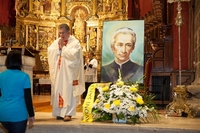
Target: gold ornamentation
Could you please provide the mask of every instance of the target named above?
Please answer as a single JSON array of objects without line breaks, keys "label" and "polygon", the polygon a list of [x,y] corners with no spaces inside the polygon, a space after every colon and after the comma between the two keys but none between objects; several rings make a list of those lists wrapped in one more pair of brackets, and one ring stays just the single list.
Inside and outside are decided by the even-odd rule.
[{"label": "gold ornamentation", "polygon": [[[52,41],[59,37],[57,33],[57,29],[59,24],[64,23],[68,24],[70,26],[71,32],[75,37],[79,39],[84,52],[89,52],[87,51],[92,50],[98,55],[97,58],[100,62],[101,56],[102,36],[102,32],[103,22],[109,20],[123,20],[127,18],[127,0],[92,0],[88,1],[84,0],[16,0],[15,4],[16,14],[16,40],[18,40],[18,46],[23,46],[31,48],[35,50],[39,50],[41,55],[46,59],[46,54],[48,45],[52,44]],[[91,27],[95,29],[96,33],[96,37],[92,38],[92,34],[90,40],[88,37],[88,32]],[[92,43],[90,48],[89,43]]]},{"label": "gold ornamentation", "polygon": [[178,26],[178,38],[179,54],[179,84],[178,86],[174,88],[174,97],[173,101],[169,104],[167,106],[167,114],[175,113],[179,116],[182,116],[184,112],[185,113],[189,116],[191,116],[191,112],[187,104],[186,103],[185,98],[186,100],[186,87],[184,85],[180,85],[182,84],[181,79],[181,48],[181,33],[180,26],[184,25],[183,24],[183,19],[181,13],[182,8],[181,6],[181,2],[185,1],[189,2],[191,0],[169,0],[166,2],[171,3],[178,2],[177,9],[177,17],[175,19],[176,23],[175,21],[176,26]]},{"label": "gold ornamentation", "polygon": [[187,103],[186,102],[187,93],[186,92],[186,87],[183,85],[178,85],[178,86],[174,88],[174,97],[173,101],[169,104],[167,105],[166,110],[168,112],[165,112],[169,115],[170,115],[174,113],[178,116],[183,116],[185,112],[188,116],[192,117],[191,116],[191,112]]}]

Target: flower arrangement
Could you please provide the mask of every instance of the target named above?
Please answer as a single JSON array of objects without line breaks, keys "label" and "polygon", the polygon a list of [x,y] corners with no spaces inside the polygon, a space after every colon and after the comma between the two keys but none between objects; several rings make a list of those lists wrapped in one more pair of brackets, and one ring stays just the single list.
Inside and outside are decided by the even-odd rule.
[{"label": "flower arrangement", "polygon": [[96,121],[101,121],[118,120],[122,120],[126,122],[127,123],[140,123],[142,119],[144,121],[148,121],[147,116],[148,112],[153,112],[154,118],[157,118],[157,112],[154,107],[152,103],[146,100],[146,99],[150,99],[145,94],[145,101],[143,98],[144,94],[143,96],[138,93],[139,87],[139,85],[137,81],[136,83],[131,85],[126,85],[121,79],[121,75],[118,80],[115,84],[107,84],[104,86],[97,87],[99,93],[93,105],[92,111],[93,115],[93,119]]}]

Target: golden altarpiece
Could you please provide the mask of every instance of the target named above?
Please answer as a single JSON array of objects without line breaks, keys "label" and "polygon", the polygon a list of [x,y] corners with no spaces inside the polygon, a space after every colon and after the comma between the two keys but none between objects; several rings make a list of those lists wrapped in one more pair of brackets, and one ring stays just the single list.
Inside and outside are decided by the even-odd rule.
[{"label": "golden altarpiece", "polygon": [[16,0],[15,6],[16,10],[16,40],[18,40],[18,46],[24,46],[33,51],[37,51],[39,53],[39,57],[42,63],[43,70],[48,70],[47,57],[47,47],[58,37],[57,30],[59,24],[64,23],[68,24],[71,29],[71,34],[75,36],[80,41],[85,57],[88,51],[93,51],[101,64],[101,57],[102,35],[103,21],[118,20],[127,20],[127,8],[128,0]]}]

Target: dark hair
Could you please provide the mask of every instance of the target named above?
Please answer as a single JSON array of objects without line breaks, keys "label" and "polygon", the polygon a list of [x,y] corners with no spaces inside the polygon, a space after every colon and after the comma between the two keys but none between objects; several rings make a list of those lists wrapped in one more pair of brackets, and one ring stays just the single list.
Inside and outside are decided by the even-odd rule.
[{"label": "dark hair", "polygon": [[5,65],[7,68],[8,69],[16,69],[21,70],[22,64],[22,57],[21,52],[17,50],[12,50],[14,51],[10,51],[7,56],[5,63]]},{"label": "dark hair", "polygon": [[90,51],[89,54],[92,54],[90,55],[95,56],[94,52]]},{"label": "dark hair", "polygon": [[58,28],[58,29],[65,28],[66,31],[69,31],[70,29],[68,25],[66,24],[60,24]]}]

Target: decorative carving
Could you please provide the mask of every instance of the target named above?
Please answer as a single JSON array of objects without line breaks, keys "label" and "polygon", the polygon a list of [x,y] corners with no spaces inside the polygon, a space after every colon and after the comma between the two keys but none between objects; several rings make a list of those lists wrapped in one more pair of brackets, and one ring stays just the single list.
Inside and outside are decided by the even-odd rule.
[{"label": "decorative carving", "polygon": [[168,115],[172,115],[170,114],[176,113],[176,115],[181,116],[183,116],[183,113],[186,113],[189,117],[193,117],[191,115],[191,110],[190,110],[188,105],[186,101],[187,94],[186,91],[186,87],[183,85],[178,85],[178,86],[174,88],[174,92],[175,92],[173,101],[171,103],[166,106],[166,114]]},{"label": "decorative carving", "polygon": [[116,11],[120,10],[119,9],[119,5],[117,4],[119,4],[119,0],[109,0],[111,1],[105,0],[107,1],[103,0],[104,1],[100,0],[98,1],[97,10],[99,12],[110,12],[115,10]]},{"label": "decorative carving", "polygon": [[36,46],[37,40],[37,30],[36,25],[32,25],[32,24],[28,26],[28,34],[27,47],[34,49],[36,49],[36,48],[37,44]]},{"label": "decorative carving", "polygon": [[[102,37],[102,28],[104,20],[123,20],[127,18],[127,0],[66,0],[16,0],[16,6],[15,4],[17,21],[16,26],[16,36],[18,41],[18,45],[24,45],[29,48],[35,50],[39,50],[41,58],[39,59],[44,60],[43,67],[46,70],[45,64],[47,47],[58,37],[57,28],[60,23],[65,23],[69,24],[72,33],[81,43],[84,52],[92,50],[99,56],[101,55]],[[102,58],[96,57],[100,59]]]},{"label": "decorative carving", "polygon": [[44,26],[40,26],[39,29],[39,33],[38,31],[39,35],[38,33],[39,39],[39,50],[46,50],[49,45],[54,41],[55,37],[55,28],[51,27]]},{"label": "decorative carving", "polygon": [[96,51],[95,50],[97,46],[97,32],[95,28],[91,27],[90,26],[89,35],[89,41],[90,49],[91,47],[92,51]]},{"label": "decorative carving", "polygon": [[42,9],[44,13],[50,14],[51,12],[51,0],[42,0],[41,3]]},{"label": "decorative carving", "polygon": [[26,29],[25,25],[20,25],[20,45],[24,45],[25,43],[25,39]]},{"label": "decorative carving", "polygon": [[103,3],[101,2],[100,1],[97,7],[98,12],[103,12]]},{"label": "decorative carving", "polygon": [[27,1],[25,0],[16,0],[15,5],[16,12],[16,16],[23,17],[27,16],[26,15],[27,12],[28,14],[28,9],[26,8],[27,6]]},{"label": "decorative carving", "polygon": [[52,0],[51,6],[52,6],[51,14],[54,15],[59,15],[61,10],[60,7],[61,9],[61,4],[60,0]]},{"label": "decorative carving", "polygon": [[33,10],[32,8],[33,13],[38,14],[42,14],[43,12],[43,7],[42,2],[39,1],[41,0],[33,0]]},{"label": "decorative carving", "polygon": [[75,21],[72,28],[73,30],[73,32],[76,38],[80,40],[79,41],[82,43],[85,42],[85,26],[86,28],[85,19],[85,14],[84,10],[80,9],[78,9],[77,11],[76,9],[75,16]]}]

